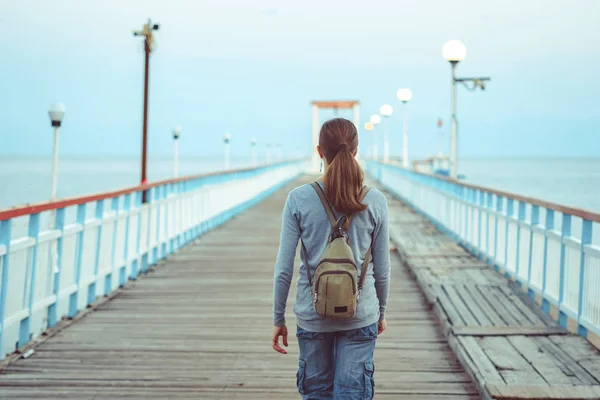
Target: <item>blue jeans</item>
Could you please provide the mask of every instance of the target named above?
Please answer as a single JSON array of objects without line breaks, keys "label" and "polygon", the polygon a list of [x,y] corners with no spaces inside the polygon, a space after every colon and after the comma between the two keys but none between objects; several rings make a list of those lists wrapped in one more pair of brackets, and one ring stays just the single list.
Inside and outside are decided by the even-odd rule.
[{"label": "blue jeans", "polygon": [[378,330],[377,323],[363,328],[345,331],[322,333],[310,332],[297,327],[297,336],[300,350],[299,359],[299,369],[297,375],[297,386],[303,400],[371,400],[374,395],[374,369],[373,356]]}]

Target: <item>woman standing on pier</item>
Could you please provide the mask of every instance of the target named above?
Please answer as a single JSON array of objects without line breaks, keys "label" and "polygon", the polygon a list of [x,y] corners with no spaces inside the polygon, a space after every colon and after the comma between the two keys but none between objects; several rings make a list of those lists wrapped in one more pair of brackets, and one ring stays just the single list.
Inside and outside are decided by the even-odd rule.
[{"label": "woman standing on pier", "polygon": [[[320,399],[353,400],[372,399],[374,395],[374,370],[373,357],[376,339],[386,328],[385,314],[390,272],[387,203],[383,194],[376,189],[363,187],[363,173],[355,158],[358,146],[358,136],[355,124],[345,119],[337,118],[326,122],[321,128],[318,149],[325,171],[323,179],[311,185],[303,185],[290,192],[284,208],[280,244],[274,275],[274,316],[273,349],[283,354],[287,353],[279,344],[280,335],[286,348],[288,332],[284,315],[294,268],[294,261],[299,240],[303,247],[295,305],[299,351],[298,389],[303,399]],[[354,287],[345,296],[354,293],[348,307],[326,306],[333,297],[344,298],[340,293],[327,293],[328,288],[343,288],[338,284],[348,274]],[[349,272],[335,270],[344,267],[339,259],[329,258],[325,255],[349,245],[347,253],[354,259],[346,263],[354,268]],[[323,273],[318,267],[325,265],[330,269]],[[335,222],[339,228],[331,231]],[[354,280],[358,274],[358,283]]]}]

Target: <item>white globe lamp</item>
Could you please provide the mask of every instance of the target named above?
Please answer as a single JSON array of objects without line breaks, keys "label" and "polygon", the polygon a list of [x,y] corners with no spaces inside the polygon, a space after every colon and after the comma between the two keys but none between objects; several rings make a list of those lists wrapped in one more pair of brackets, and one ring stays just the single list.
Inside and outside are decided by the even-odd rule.
[{"label": "white globe lamp", "polygon": [[392,115],[393,111],[393,109],[391,105],[387,104],[380,106],[380,114],[385,117],[389,117]]},{"label": "white globe lamp", "polygon": [[449,40],[443,47],[442,52],[444,59],[450,62],[455,63],[462,61],[466,56],[466,47],[461,41],[457,40]]},{"label": "white globe lamp", "polygon": [[404,103],[409,102],[412,98],[412,93],[411,89],[407,88],[402,88],[397,91],[397,99]]},{"label": "white globe lamp", "polygon": [[63,104],[61,103],[53,103],[55,104],[51,105],[48,111],[49,116],[51,120],[53,128],[54,127],[60,127],[63,118],[65,113],[65,108]]}]

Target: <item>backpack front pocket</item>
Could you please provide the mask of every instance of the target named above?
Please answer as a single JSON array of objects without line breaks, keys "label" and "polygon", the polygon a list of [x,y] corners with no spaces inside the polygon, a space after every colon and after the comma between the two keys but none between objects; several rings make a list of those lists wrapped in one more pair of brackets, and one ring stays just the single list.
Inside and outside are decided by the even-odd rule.
[{"label": "backpack front pocket", "polygon": [[315,297],[315,309],[318,315],[325,317],[344,319],[352,318],[355,315],[357,299],[356,277],[350,271],[338,270],[325,271],[319,274],[316,281],[314,297]]}]

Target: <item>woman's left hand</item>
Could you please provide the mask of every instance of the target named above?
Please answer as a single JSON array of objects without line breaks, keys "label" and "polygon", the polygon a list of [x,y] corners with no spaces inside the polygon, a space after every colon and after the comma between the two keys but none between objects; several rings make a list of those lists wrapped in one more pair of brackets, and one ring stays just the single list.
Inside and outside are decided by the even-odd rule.
[{"label": "woman's left hand", "polygon": [[382,334],[386,329],[387,327],[387,323],[385,319],[384,319],[380,321],[379,320],[378,327],[378,335]]},{"label": "woman's left hand", "polygon": [[282,354],[287,354],[287,351],[281,347],[280,348],[279,341],[279,336],[283,336],[283,345],[288,348],[288,341],[287,339],[288,333],[286,325],[282,326],[275,326],[273,331],[272,344],[273,349],[278,352]]}]

